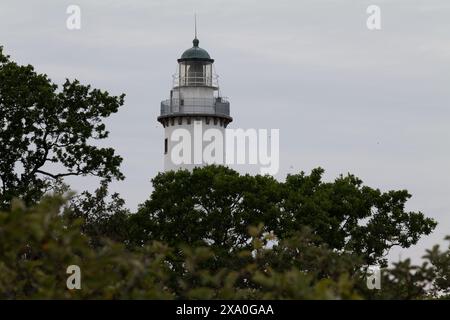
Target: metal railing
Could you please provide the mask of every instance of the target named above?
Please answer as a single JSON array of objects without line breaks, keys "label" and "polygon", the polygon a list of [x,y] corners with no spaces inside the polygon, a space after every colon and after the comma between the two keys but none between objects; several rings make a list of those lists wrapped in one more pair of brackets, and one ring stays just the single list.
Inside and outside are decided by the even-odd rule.
[{"label": "metal railing", "polygon": [[206,114],[217,115],[230,116],[230,104],[225,97],[219,97],[207,99],[201,98],[171,99],[169,99],[161,102],[161,116],[181,114]]},{"label": "metal railing", "polygon": [[173,74],[173,87],[186,86],[203,86],[218,87],[218,75],[214,74],[207,75],[207,74],[200,72],[188,72],[188,75]]}]

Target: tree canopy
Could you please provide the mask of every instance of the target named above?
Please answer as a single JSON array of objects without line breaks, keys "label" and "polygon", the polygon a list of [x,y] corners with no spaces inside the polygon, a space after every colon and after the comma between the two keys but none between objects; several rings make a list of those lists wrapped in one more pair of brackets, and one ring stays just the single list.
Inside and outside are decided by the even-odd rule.
[{"label": "tree canopy", "polygon": [[[303,228],[272,246],[267,246],[273,239],[272,235],[264,234],[262,225],[249,227],[247,233],[251,244],[246,248],[236,248],[230,255],[230,259],[240,262],[230,265],[216,265],[221,253],[206,245],[182,245],[178,247],[157,241],[150,241],[143,245],[130,247],[103,237],[101,246],[93,246],[89,234],[82,231],[83,221],[67,214],[68,207],[64,199],[57,196],[44,198],[36,205],[27,209],[20,201],[14,201],[9,212],[0,212],[0,299],[167,299],[392,299],[425,299],[450,297],[449,268],[450,246],[444,250],[437,245],[426,253],[424,263],[420,266],[412,265],[409,259],[397,263],[391,268],[382,269],[382,290],[372,291],[366,288],[364,271],[359,268],[364,261],[357,256],[346,252],[337,252],[320,241],[309,228]],[[70,265],[78,265],[82,271],[82,290],[68,290],[65,286],[67,277],[66,268]],[[173,266],[179,261],[179,269]],[[61,215],[62,209],[66,214]]]},{"label": "tree canopy", "polygon": [[408,247],[416,243],[421,236],[429,234],[436,225],[435,221],[426,217],[420,212],[409,212],[405,210],[405,203],[412,196],[405,190],[383,192],[363,185],[361,180],[352,175],[341,176],[332,182],[322,182],[322,175],[324,171],[320,168],[313,170],[310,175],[303,173],[288,176],[284,182],[280,182],[269,176],[260,176],[242,175],[226,167],[209,166],[188,171],[179,171],[160,174],[153,179],[154,189],[149,200],[145,202],[131,219],[132,240],[141,243],[154,239],[172,244],[206,245],[229,252],[236,248],[245,248],[250,245],[247,230],[248,225],[264,225],[264,232],[273,233],[279,239],[287,238],[305,226],[311,228],[321,241],[336,250],[351,252],[362,257],[367,264],[385,264],[385,256],[393,246]]},{"label": "tree canopy", "polygon": [[95,141],[104,139],[109,135],[103,120],[117,111],[124,101],[124,96],[110,96],[108,92],[93,88],[89,85],[82,85],[76,80],[72,81],[66,80],[61,89],[44,74],[37,73],[31,65],[23,66],[10,60],[0,46],[0,208],[7,209],[14,197],[19,197],[27,204],[32,204],[39,200],[41,196],[63,177],[78,175],[92,175],[107,179],[122,179],[123,175],[119,168],[122,158],[115,154],[114,148],[103,148],[95,145]]}]

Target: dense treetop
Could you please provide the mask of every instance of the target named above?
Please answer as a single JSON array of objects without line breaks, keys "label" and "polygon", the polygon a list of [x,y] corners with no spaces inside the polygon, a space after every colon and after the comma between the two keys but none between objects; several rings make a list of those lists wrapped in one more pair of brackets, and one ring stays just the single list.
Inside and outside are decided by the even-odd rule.
[{"label": "dense treetop", "polygon": [[108,179],[122,179],[123,176],[119,169],[122,158],[111,148],[103,148],[96,146],[95,141],[104,139],[109,135],[103,120],[117,111],[124,101],[124,94],[118,97],[109,95],[108,92],[92,88],[88,85],[82,85],[77,80],[71,81],[67,80],[60,89],[44,74],[36,73],[32,65],[22,66],[10,60],[0,46],[0,208],[8,208],[13,197],[19,197],[28,204],[34,203],[49,189],[63,177],[78,175],[92,175]]}]

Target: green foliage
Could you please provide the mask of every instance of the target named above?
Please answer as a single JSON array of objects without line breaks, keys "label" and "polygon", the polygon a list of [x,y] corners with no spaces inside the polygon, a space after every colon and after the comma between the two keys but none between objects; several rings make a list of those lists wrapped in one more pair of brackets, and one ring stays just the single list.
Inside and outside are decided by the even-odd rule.
[{"label": "green foliage", "polygon": [[[166,298],[171,296],[160,283],[160,279],[164,279],[164,270],[159,262],[164,255],[165,247],[149,247],[139,256],[126,251],[122,246],[109,242],[100,250],[96,251],[89,246],[89,239],[80,233],[80,221],[70,224],[60,214],[63,202],[61,198],[46,198],[36,207],[27,210],[21,203],[16,202],[11,211],[6,213],[0,213],[0,232],[2,240],[0,244],[0,298],[4,299],[55,298],[95,298],[99,299],[126,298]],[[70,291],[66,287],[66,268],[73,264],[81,266],[82,272],[82,289]]]},{"label": "green foliage", "polygon": [[8,209],[13,198],[18,196],[27,204],[35,203],[50,188],[64,177],[76,175],[92,175],[107,179],[122,179],[123,176],[119,169],[122,158],[116,155],[112,148],[101,148],[92,144],[92,140],[101,140],[107,138],[108,132],[103,120],[117,111],[123,104],[124,96],[110,96],[107,92],[80,84],[77,80],[65,82],[60,90],[45,74],[36,73],[32,65],[22,66],[17,64],[4,55],[0,46],[0,208]]},{"label": "green foliage", "polygon": [[312,171],[311,175],[307,176],[303,173],[286,177],[285,189],[287,193],[282,211],[290,217],[280,232],[288,232],[303,225],[309,225],[327,243],[335,249],[350,251],[363,257],[366,264],[386,264],[384,257],[393,246],[400,246],[406,248],[416,243],[421,236],[430,234],[437,224],[433,219],[427,218],[420,212],[405,212],[405,203],[412,196],[405,190],[384,192],[362,185],[362,181],[353,175],[341,176],[333,182],[327,183],[321,181],[323,170],[319,168]]},{"label": "green foliage", "polygon": [[[442,251],[439,245],[435,245],[432,249],[426,250],[426,254],[423,257],[424,262],[420,265],[412,265],[410,259],[408,259],[394,263],[391,269],[384,270],[382,281],[383,286],[382,290],[373,292],[364,291],[364,295],[369,298],[378,299],[450,299],[450,244],[445,251]],[[450,241],[450,236],[445,239]]]},{"label": "green foliage", "polygon": [[[261,227],[250,231],[254,238],[251,250],[235,250],[236,259],[242,259],[242,264],[233,268],[210,268],[212,262],[217,259],[217,255],[208,247],[194,247],[172,248],[157,242],[128,251],[123,245],[105,240],[100,248],[92,248],[89,238],[80,231],[81,221],[69,219],[60,213],[64,208],[62,198],[55,198],[45,198],[35,207],[27,209],[19,201],[13,205],[11,211],[0,213],[0,234],[2,238],[0,245],[0,299],[59,298],[65,299],[74,298],[119,299],[128,298],[184,298],[197,299],[204,298],[253,299],[276,298],[290,299],[294,298],[329,299],[358,297],[351,291],[353,284],[348,275],[342,274],[336,281],[331,278],[317,279],[313,274],[293,266],[285,271],[281,268],[273,268],[267,263],[277,258],[265,244],[271,239],[260,234]],[[80,266],[82,273],[82,290],[67,290],[66,285],[66,267],[74,264]],[[293,259],[303,260],[302,254],[310,249],[306,235],[292,241],[305,250],[294,255]],[[177,252],[182,261],[183,273],[174,272],[172,265],[173,257]],[[282,265],[283,256],[279,255],[277,264]],[[324,248],[322,254],[333,254]],[[284,250],[284,244],[279,244],[280,250]]]},{"label": "green foliage", "polygon": [[[27,209],[21,202],[14,202],[10,212],[0,212],[0,299],[227,299],[417,299],[444,298],[450,292],[449,279],[449,268],[450,248],[443,252],[437,247],[427,252],[425,263],[421,266],[412,266],[409,260],[397,263],[392,269],[384,269],[381,291],[371,291],[365,288],[365,276],[359,269],[360,262],[357,257],[332,250],[324,244],[317,245],[316,236],[307,229],[300,230],[292,237],[282,240],[271,248],[268,244],[274,239],[272,234],[263,234],[263,225],[249,228],[248,233],[251,243],[248,249],[240,248],[234,251],[230,258],[239,263],[232,266],[218,266],[214,263],[221,257],[210,247],[185,245],[175,248],[155,241],[143,246],[136,246],[131,249],[104,238],[100,246],[92,247],[92,239],[81,231],[82,220],[68,219],[64,200],[59,197],[46,197],[36,206]],[[81,268],[81,290],[70,290],[66,288],[66,267],[76,264]],[[174,269],[174,262],[179,259],[182,271]]]},{"label": "green foliage", "polygon": [[95,247],[100,246],[103,238],[107,238],[119,242],[127,243],[129,238],[127,230],[127,225],[130,212],[124,207],[125,202],[117,192],[109,195],[107,179],[100,182],[100,187],[92,194],[87,191],[75,196],[71,197],[68,207],[65,213],[66,217],[71,220],[79,219],[83,219],[82,231],[90,236],[90,244]]},{"label": "green foliage", "polygon": [[439,245],[435,245],[431,250],[427,250],[426,254],[423,258],[429,262],[425,266],[429,272],[435,275],[434,277],[431,277],[431,294],[434,296],[444,296],[450,299],[450,236],[446,236],[446,240],[449,241],[449,245],[445,251],[442,251]]},{"label": "green foliage", "polygon": [[213,166],[198,168],[192,172],[182,171],[162,173],[153,179],[154,190],[150,199],[141,206],[137,214],[130,219],[131,241],[142,244],[152,240],[164,241],[174,246],[181,244],[198,245],[207,245],[217,251],[222,251],[224,257],[223,263],[235,264],[226,254],[238,248],[249,248],[247,226],[264,224],[264,232],[273,232],[279,240],[290,237],[307,225],[319,238],[316,242],[323,242],[333,249],[343,252],[351,252],[363,258],[365,264],[385,263],[384,257],[392,246],[408,247],[418,242],[420,236],[429,234],[437,224],[431,219],[427,218],[420,212],[408,212],[404,210],[405,204],[410,197],[407,191],[393,191],[385,192],[362,185],[362,181],[352,175],[338,177],[334,182],[322,182],[323,169],[315,169],[309,176],[303,173],[288,176],[285,182],[278,182],[273,177],[242,175],[228,168]]}]

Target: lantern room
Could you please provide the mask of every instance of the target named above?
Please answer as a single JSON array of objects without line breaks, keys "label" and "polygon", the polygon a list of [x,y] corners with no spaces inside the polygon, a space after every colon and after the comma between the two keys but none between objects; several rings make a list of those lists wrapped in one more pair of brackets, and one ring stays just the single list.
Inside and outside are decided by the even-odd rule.
[{"label": "lantern room", "polygon": [[193,41],[193,47],[188,49],[182,54],[181,58],[177,60],[179,65],[178,68],[178,73],[175,77],[175,86],[198,86],[217,87],[217,77],[213,73],[213,61],[207,51],[199,47],[199,41],[196,37]]}]

